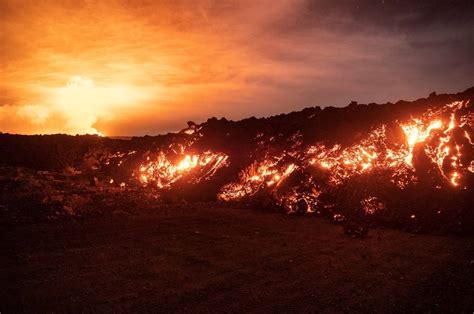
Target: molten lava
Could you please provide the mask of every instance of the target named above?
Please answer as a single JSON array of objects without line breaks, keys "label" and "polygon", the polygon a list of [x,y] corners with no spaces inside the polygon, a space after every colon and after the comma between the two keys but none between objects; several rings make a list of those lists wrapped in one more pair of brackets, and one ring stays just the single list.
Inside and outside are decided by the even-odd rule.
[{"label": "molten lava", "polygon": [[[110,183],[124,188],[128,184],[154,188],[163,192],[170,191],[177,185],[186,194],[186,188],[207,182],[206,189],[211,188],[216,198],[225,202],[245,201],[265,199],[264,203],[283,208],[289,213],[298,212],[314,213],[328,216],[337,221],[346,220],[346,214],[356,207],[361,215],[373,217],[396,208],[405,208],[404,217],[411,221],[418,221],[420,216],[415,209],[421,202],[410,202],[410,196],[425,191],[431,195],[445,191],[463,191],[469,189],[474,170],[472,133],[474,126],[474,120],[469,101],[459,101],[432,108],[416,116],[407,119],[374,125],[371,130],[350,144],[322,141],[306,144],[300,131],[287,138],[288,146],[277,146],[275,134],[258,132],[254,135],[255,147],[250,152],[249,162],[244,164],[241,160],[246,160],[239,151],[233,153],[223,152],[209,144],[204,145],[205,149],[198,144],[201,139],[207,139],[202,127],[192,123],[169,141],[162,144],[155,152],[149,150],[140,156],[134,151],[111,154],[105,163],[123,170],[133,168],[133,174],[126,173],[126,177],[110,176]],[[439,216],[444,212],[440,204],[433,202],[435,214]],[[227,168],[225,175],[221,175],[223,168]],[[228,179],[235,175],[236,180]]]},{"label": "molten lava", "polygon": [[192,180],[193,183],[197,183],[201,180],[212,176],[217,170],[225,165],[228,158],[228,156],[219,153],[205,152],[199,155],[196,154],[192,155],[186,154],[182,156],[174,163],[161,151],[156,158],[145,163],[139,166],[139,173],[138,180],[145,186],[152,183],[156,184],[156,187],[160,188],[169,188],[174,183],[186,175],[195,172],[195,175]]},{"label": "molten lava", "polygon": [[[225,185],[217,197],[223,201],[237,200],[254,195],[261,190],[267,190],[275,197],[277,202],[291,212],[296,208],[299,201],[308,213],[316,211],[321,202],[318,198],[322,191],[329,186],[340,186],[357,176],[384,171],[390,173],[390,181],[400,189],[417,182],[416,168],[413,161],[416,147],[421,146],[431,164],[435,166],[440,176],[453,188],[468,189],[462,177],[472,170],[473,161],[463,157],[463,150],[472,148],[471,134],[472,130],[472,113],[467,108],[469,102],[454,102],[436,110],[430,110],[420,117],[404,122],[397,123],[396,127],[402,130],[403,137],[394,140],[387,136],[387,125],[380,125],[374,129],[360,142],[344,148],[338,144],[328,147],[323,143],[318,143],[312,146],[254,162],[240,173],[240,181]],[[326,175],[321,179],[309,178],[281,194],[280,186],[296,169],[307,173],[312,167]],[[362,201],[362,206],[367,213],[373,213],[385,205],[374,203],[376,198],[370,197]],[[289,164],[285,163],[286,156],[297,156],[297,162]],[[462,138],[453,134],[463,134]]]}]

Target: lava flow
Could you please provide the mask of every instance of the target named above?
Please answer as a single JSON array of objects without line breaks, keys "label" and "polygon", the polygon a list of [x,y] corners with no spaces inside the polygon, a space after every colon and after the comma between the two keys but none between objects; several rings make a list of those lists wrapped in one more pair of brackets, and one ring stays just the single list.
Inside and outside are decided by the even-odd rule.
[{"label": "lava flow", "polygon": [[199,155],[195,154],[192,155],[186,154],[180,157],[176,163],[171,162],[164,153],[160,152],[154,161],[149,159],[149,157],[147,162],[139,166],[139,174],[138,179],[143,185],[147,185],[153,183],[159,188],[169,188],[175,182],[187,174],[194,172],[198,172],[192,178],[192,183],[198,183],[203,179],[212,177],[218,169],[225,165],[228,158],[228,156],[219,153],[205,152]]},{"label": "lava flow", "polygon": [[[474,177],[474,147],[473,140],[474,116],[470,99],[430,105],[425,105],[416,111],[410,107],[408,113],[385,117],[381,122],[368,124],[367,130],[356,129],[348,134],[326,135],[313,140],[310,121],[325,122],[317,117],[330,114],[331,110],[309,109],[310,114],[296,112],[304,125],[293,124],[279,129],[274,127],[285,123],[286,117],[270,118],[282,120],[272,125],[264,121],[250,119],[242,121],[242,127],[232,121],[212,119],[200,126],[190,122],[189,127],[178,133],[155,139],[132,142],[127,152],[106,153],[96,168],[108,184],[125,189],[141,188],[152,191],[157,199],[168,194],[174,195],[171,199],[181,198],[190,200],[219,201],[230,204],[252,203],[258,206],[269,207],[292,213],[313,213],[338,221],[350,219],[367,219],[394,222],[405,225],[426,220],[442,221],[446,215],[458,215],[469,207],[469,194]],[[362,106],[356,110],[368,110]]]},{"label": "lava flow", "polygon": [[[469,102],[454,102],[435,110],[429,110],[420,116],[409,121],[398,122],[388,126],[384,124],[378,126],[358,143],[345,147],[337,143],[329,147],[322,142],[305,148],[300,145],[298,149],[252,163],[249,167],[241,171],[238,182],[230,183],[223,187],[218,196],[222,201],[237,200],[254,195],[262,190],[267,190],[269,194],[273,195],[277,203],[285,207],[289,213],[296,210],[310,212],[320,211],[323,206],[329,206],[333,204],[323,204],[321,197],[338,186],[342,186],[356,177],[366,175],[384,176],[400,190],[417,183],[419,179],[414,155],[425,155],[424,167],[435,167],[436,172],[431,174],[440,179],[435,181],[436,189],[468,189],[466,176],[472,175],[473,169],[472,151],[473,145],[471,139],[473,115],[469,108]],[[384,203],[373,205],[375,197],[369,196],[361,201],[364,210],[369,213],[373,213],[379,208],[384,208]],[[290,175],[295,172],[301,179],[291,181]],[[290,180],[283,190],[285,180]],[[289,164],[286,157],[293,157]],[[402,136],[393,136],[398,133]]]}]

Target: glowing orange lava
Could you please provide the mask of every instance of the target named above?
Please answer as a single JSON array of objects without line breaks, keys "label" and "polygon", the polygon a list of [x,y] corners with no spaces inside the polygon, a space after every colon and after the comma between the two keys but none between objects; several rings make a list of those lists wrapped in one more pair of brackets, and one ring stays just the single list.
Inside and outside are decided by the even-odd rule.
[{"label": "glowing orange lava", "polygon": [[[379,170],[391,171],[391,181],[401,189],[416,181],[415,169],[413,163],[415,145],[420,145],[424,146],[424,152],[431,162],[437,169],[439,174],[454,188],[467,188],[462,182],[462,174],[468,171],[473,172],[473,160],[464,160],[462,149],[467,145],[472,145],[471,136],[468,129],[462,129],[472,120],[471,113],[460,115],[458,111],[468,106],[468,102],[453,102],[435,111],[430,110],[418,118],[399,124],[404,136],[399,142],[389,141],[386,134],[386,125],[381,125],[370,132],[366,138],[351,146],[344,148],[339,144],[328,148],[322,142],[309,147],[301,154],[297,152],[287,152],[282,155],[256,162],[241,172],[239,182],[230,183],[224,186],[218,196],[222,200],[238,200],[244,197],[253,195],[262,189],[271,189],[274,195],[278,195],[278,188],[287,177],[296,169],[304,169],[308,167],[318,167],[327,174],[329,184],[340,185],[353,177]],[[293,211],[296,203],[304,201],[307,207],[306,211],[311,212],[315,210],[313,205],[318,202],[319,190],[316,185],[311,189],[304,192],[294,190],[276,197],[280,204],[284,204],[288,211]],[[362,204],[368,213],[374,213],[380,205],[375,203],[375,199],[369,198]],[[286,155],[293,156],[299,156],[299,163],[288,165],[280,163]],[[465,139],[457,139],[452,135],[456,128],[461,128]]]}]

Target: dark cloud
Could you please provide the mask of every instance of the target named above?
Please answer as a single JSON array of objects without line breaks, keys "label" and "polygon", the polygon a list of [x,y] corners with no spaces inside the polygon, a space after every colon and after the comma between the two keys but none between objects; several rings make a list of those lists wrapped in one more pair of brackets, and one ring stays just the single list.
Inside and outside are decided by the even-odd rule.
[{"label": "dark cloud", "polygon": [[339,17],[350,20],[363,27],[372,25],[385,28],[392,31],[411,31],[417,28],[424,28],[434,24],[441,24],[450,25],[472,23],[472,14],[474,7],[473,1],[467,0],[344,0],[340,1],[320,0],[308,0],[305,7],[307,13],[302,15],[314,19],[323,19],[329,17]]}]

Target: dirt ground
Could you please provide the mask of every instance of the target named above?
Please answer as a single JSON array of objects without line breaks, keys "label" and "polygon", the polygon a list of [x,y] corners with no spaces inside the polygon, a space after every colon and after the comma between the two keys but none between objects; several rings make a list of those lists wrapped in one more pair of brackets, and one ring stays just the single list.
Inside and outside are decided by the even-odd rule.
[{"label": "dirt ground", "polygon": [[248,210],[202,208],[197,210],[171,210],[134,214],[118,211],[112,217],[92,218],[74,222],[58,222],[2,227],[0,232],[1,268],[1,313],[24,312],[298,312],[458,312],[472,313],[474,309],[474,241],[472,237],[420,235],[385,229],[371,230],[367,239],[354,239],[343,234],[342,228],[316,217],[292,216]]}]

